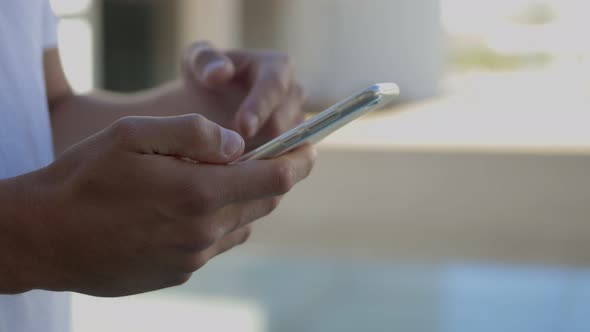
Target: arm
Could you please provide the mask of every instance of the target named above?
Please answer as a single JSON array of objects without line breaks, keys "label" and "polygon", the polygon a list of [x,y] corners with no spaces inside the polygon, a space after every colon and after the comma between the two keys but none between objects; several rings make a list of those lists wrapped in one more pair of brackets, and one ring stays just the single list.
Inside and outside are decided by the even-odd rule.
[{"label": "arm", "polygon": [[[245,241],[249,233],[249,223],[264,216],[276,208],[281,196],[309,174],[313,164],[313,150],[307,147],[270,161],[256,161],[221,167],[235,159],[244,151],[244,142],[239,135],[197,115],[172,116],[199,111],[227,127],[240,129],[251,142],[288,128],[290,122],[299,117],[302,95],[298,85],[277,90],[276,79],[285,67],[275,54],[239,52],[222,54],[202,45],[189,53],[183,67],[184,80],[136,95],[119,95],[100,93],[82,96],[74,95],[64,77],[56,50],[46,51],[44,58],[48,98],[57,151],[62,153],[53,164],[32,173],[0,181],[0,294],[21,293],[32,289],[65,290],[105,296],[129,295],[183,283],[210,259]],[[256,116],[256,123],[250,127],[249,115]],[[225,64],[211,68],[220,58]],[[178,156],[203,163],[187,162]],[[147,115],[153,117],[129,117],[129,115]]]},{"label": "arm", "polygon": [[241,51],[219,52],[207,43],[197,43],[187,51],[182,66],[183,79],[144,92],[123,95],[103,92],[97,92],[87,95],[75,95],[69,86],[62,70],[58,52],[54,50],[46,51],[44,58],[47,89],[56,150],[58,154],[77,142],[99,131],[120,118],[132,115],[153,116],[171,116],[193,113],[198,113],[227,128],[240,132],[247,140],[248,147],[259,145],[289,129],[303,118],[301,108],[304,98],[301,86],[294,81],[291,65],[284,54],[269,52]]},{"label": "arm", "polygon": [[273,160],[224,165],[236,159],[244,150],[244,143],[237,133],[223,128],[201,116],[195,114],[167,118],[144,117],[128,117],[117,122],[64,152],[53,164],[32,173],[0,181],[0,294],[20,293],[34,289],[79,292],[99,296],[120,296],[150,291],[183,283],[212,258],[244,242],[249,234],[249,224],[271,212],[278,204],[281,196],[309,174],[313,163],[312,149],[307,147]]},{"label": "arm", "polygon": [[151,116],[169,116],[194,113],[182,99],[174,96],[181,89],[178,81],[165,86],[134,94],[120,94],[98,91],[85,95],[75,95],[65,77],[57,49],[46,50],[44,56],[44,64],[48,101],[50,109],[55,149],[58,154],[62,152],[70,146],[100,131],[119,119],[128,116],[136,115]]}]

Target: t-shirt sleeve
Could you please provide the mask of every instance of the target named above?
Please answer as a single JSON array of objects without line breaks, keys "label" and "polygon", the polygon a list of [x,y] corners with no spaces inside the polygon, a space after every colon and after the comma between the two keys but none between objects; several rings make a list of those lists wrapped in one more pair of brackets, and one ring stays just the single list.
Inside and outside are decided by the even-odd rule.
[{"label": "t-shirt sleeve", "polygon": [[51,7],[49,0],[44,0],[43,19],[43,32],[43,48],[48,49],[57,47],[57,26],[58,20]]}]

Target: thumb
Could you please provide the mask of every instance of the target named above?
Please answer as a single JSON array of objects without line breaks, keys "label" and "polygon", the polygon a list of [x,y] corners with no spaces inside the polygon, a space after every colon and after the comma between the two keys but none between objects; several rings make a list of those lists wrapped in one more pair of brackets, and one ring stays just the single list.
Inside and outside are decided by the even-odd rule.
[{"label": "thumb", "polygon": [[111,128],[120,142],[130,151],[146,154],[156,154],[181,157],[200,162],[223,164],[227,164],[238,158],[243,152],[245,143],[241,136],[235,132],[224,128],[198,114],[190,114],[182,116],[166,117],[127,117],[116,122]]},{"label": "thumb", "polygon": [[231,59],[216,49],[209,42],[199,42],[192,45],[186,53],[184,66],[187,70],[186,74],[193,77],[202,84],[208,87],[214,87],[226,83],[234,76],[236,69]]}]

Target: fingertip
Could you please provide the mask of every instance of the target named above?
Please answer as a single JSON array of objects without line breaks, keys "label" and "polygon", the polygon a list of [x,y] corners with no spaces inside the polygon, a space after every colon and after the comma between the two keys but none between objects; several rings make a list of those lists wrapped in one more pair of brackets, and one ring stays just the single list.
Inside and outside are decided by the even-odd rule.
[{"label": "fingertip", "polygon": [[299,148],[299,151],[308,155],[311,161],[314,162],[317,158],[318,152],[316,146],[313,145],[308,143]]},{"label": "fingertip", "polygon": [[247,98],[242,104],[239,109],[237,113],[235,126],[243,136],[246,139],[250,139],[254,137],[258,132],[260,125],[260,119],[255,107],[253,105],[250,98]]},{"label": "fingertip", "polygon": [[209,86],[219,85],[228,82],[233,76],[235,72],[235,69],[233,65],[229,60],[225,59],[218,59],[206,65],[202,72],[196,69],[196,75],[200,75],[200,80],[205,84]]},{"label": "fingertip", "polygon": [[251,138],[255,136],[258,131],[259,125],[259,118],[256,113],[246,113],[244,123],[244,127],[243,129],[245,134],[247,138]]},{"label": "fingertip", "polygon": [[221,149],[224,157],[231,161],[238,158],[244,152],[245,146],[245,142],[243,138],[237,132],[227,129],[223,128]]}]

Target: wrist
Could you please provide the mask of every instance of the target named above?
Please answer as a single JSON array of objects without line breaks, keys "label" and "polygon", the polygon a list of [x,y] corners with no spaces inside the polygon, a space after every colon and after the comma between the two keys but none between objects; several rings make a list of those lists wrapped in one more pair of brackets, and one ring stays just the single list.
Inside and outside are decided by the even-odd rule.
[{"label": "wrist", "polygon": [[47,189],[41,178],[40,171],[17,177],[0,181],[0,205],[1,209],[0,232],[0,243],[4,243],[0,252],[0,265],[5,272],[0,273],[0,293],[20,293],[35,289],[45,289],[50,288],[53,271],[52,256],[51,251],[44,236],[44,230],[48,228],[49,212],[47,208],[50,204],[48,195],[44,195]]}]

